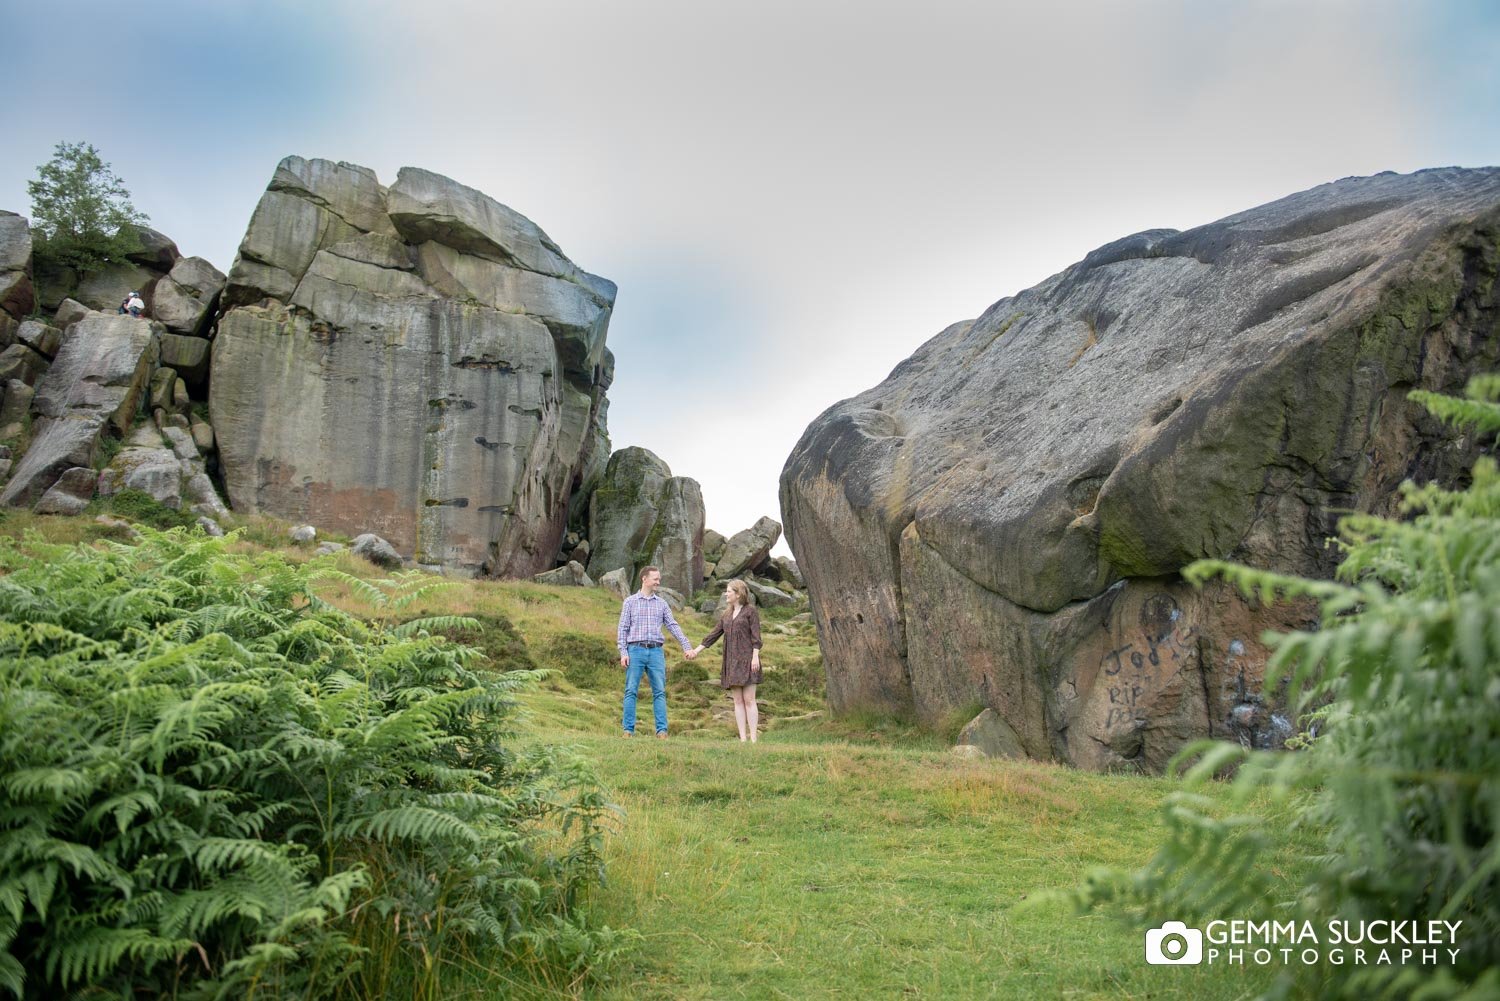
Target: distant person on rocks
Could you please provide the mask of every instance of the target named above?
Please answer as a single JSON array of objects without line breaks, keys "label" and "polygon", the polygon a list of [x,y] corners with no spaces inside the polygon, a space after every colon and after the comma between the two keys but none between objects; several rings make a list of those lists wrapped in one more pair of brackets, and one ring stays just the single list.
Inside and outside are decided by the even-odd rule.
[{"label": "distant person on rocks", "polygon": [[720,620],[691,655],[696,656],[722,636],[724,640],[720,687],[729,690],[734,702],[735,717],[740,741],[758,741],[758,710],[755,693],[762,676],[760,657],[762,642],[758,611],[751,602],[748,587],[742,579],[732,579],[726,587],[727,608]]},{"label": "distant person on rocks", "polygon": [[146,309],[145,304],[138,291],[131,291],[119,308],[119,314],[127,314],[134,317],[141,317]]},{"label": "distant person on rocks", "polygon": [[655,730],[657,738],[666,739],[668,727],[665,684],[666,673],[662,631],[664,626],[681,645],[686,657],[691,660],[696,654],[676,621],[666,600],[655,592],[660,584],[660,570],[653,565],[642,570],[641,590],[625,599],[620,616],[617,638],[621,667],[626,669],[622,722],[624,737],[632,737],[637,721],[637,693],[643,672],[649,679],[652,695]]}]

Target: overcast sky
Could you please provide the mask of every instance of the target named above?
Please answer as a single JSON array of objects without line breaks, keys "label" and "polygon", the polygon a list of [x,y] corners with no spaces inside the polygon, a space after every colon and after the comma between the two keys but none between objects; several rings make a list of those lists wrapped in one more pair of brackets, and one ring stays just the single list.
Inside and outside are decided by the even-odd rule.
[{"label": "overcast sky", "polygon": [[620,285],[608,342],[619,360],[610,413],[614,446],[643,445],[703,485],[709,526],[729,534],[777,510],[777,476],[804,427],[830,404],[871,387],[928,337],[1073,263],[1095,246],[1146,227],[1188,228],[1338,177],[1435,166],[1500,164],[1500,2],[1230,2],[779,2],[390,2],[355,0],[15,4],[7,0],[0,14],[0,81],[8,98],[0,170],[0,208],[30,213],[24,185],[59,140],[94,142],[158,229],[227,272],[251,212],[279,159],[289,153],[365,164],[389,184],[403,164],[426,167],[484,191],[538,222],[577,264]]}]

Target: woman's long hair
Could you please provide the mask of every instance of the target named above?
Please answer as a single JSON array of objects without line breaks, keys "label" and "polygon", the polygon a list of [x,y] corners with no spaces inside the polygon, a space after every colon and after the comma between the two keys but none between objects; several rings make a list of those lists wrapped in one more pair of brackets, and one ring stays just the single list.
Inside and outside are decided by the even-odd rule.
[{"label": "woman's long hair", "polygon": [[[743,580],[737,578],[729,581],[727,585],[728,590],[734,593],[739,607],[746,608],[751,606],[750,593],[748,587]],[[726,602],[726,607],[723,617],[723,621],[732,621],[734,606]]]}]

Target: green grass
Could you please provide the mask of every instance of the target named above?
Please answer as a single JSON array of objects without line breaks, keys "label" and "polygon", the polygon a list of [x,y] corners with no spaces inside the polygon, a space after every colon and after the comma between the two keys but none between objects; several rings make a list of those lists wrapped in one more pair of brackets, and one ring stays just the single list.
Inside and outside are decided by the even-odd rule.
[{"label": "green grass", "polygon": [[[621,672],[613,644],[619,604],[604,591],[551,587],[526,582],[478,582],[439,593],[406,614],[465,614],[479,619],[480,629],[458,637],[482,649],[494,670],[548,667],[551,677],[523,699],[526,739],[574,746],[587,756],[622,814],[606,844],[607,884],[590,898],[593,922],[637,931],[643,938],[600,986],[579,980],[517,983],[476,956],[466,976],[445,979],[446,996],[457,998],[1182,998],[1251,998],[1270,983],[1266,969],[1148,967],[1143,958],[1144,927],[1104,914],[1078,915],[1062,897],[1092,867],[1140,868],[1164,840],[1159,803],[1177,783],[1149,777],[1090,774],[1048,764],[962,759],[950,753],[943,737],[901,719],[827,714],[820,659],[812,626],[788,623],[791,611],[765,614],[765,680],[760,689],[765,734],[757,746],[738,743],[728,695],[717,688],[718,649],[690,664],[668,643],[670,741],[619,737]],[[709,631],[709,617],[687,610],[678,616],[693,643]],[[1293,870],[1306,843],[1288,841],[1277,857],[1283,873]],[[335,564],[370,577],[379,571],[346,553]],[[323,596],[358,607],[352,594]],[[290,558],[306,558],[305,551],[281,545]]]}]

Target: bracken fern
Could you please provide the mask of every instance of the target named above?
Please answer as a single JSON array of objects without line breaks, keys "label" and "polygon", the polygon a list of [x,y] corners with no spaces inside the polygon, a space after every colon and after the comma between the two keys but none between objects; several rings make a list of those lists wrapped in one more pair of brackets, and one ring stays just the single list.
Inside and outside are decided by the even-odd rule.
[{"label": "bracken fern", "polygon": [[[471,625],[467,620],[392,621],[434,585],[421,575],[367,583],[314,563],[299,567],[274,554],[236,555],[229,540],[177,530],[145,533],[140,544],[66,548],[0,539],[0,680],[0,986],[19,997],[55,997],[77,992],[182,997],[442,996],[442,977],[467,964],[551,963],[576,979],[596,971],[622,947],[622,935],[588,925],[578,909],[584,892],[601,878],[601,823],[610,813],[584,764],[550,748],[522,750],[510,729],[518,694],[538,672],[480,673],[474,652],[432,632]],[[373,602],[368,619],[341,611],[316,596],[317,581],[336,576]]]},{"label": "bracken fern", "polygon": [[[1188,790],[1170,797],[1165,807],[1168,841],[1146,869],[1130,877],[1097,872],[1080,893],[1087,904],[1124,899],[1157,915],[1324,921],[1331,919],[1462,920],[1460,960],[1454,965],[1293,968],[1277,987],[1283,993],[1427,998],[1500,996],[1500,531],[1500,474],[1493,459],[1482,456],[1467,490],[1403,484],[1404,521],[1358,514],[1341,520],[1339,542],[1344,555],[1336,581],[1310,581],[1216,561],[1198,562],[1183,572],[1191,582],[1221,576],[1264,603],[1295,595],[1316,598],[1323,612],[1318,630],[1265,636],[1273,650],[1266,686],[1285,681],[1306,728],[1297,753],[1251,752],[1237,745],[1203,742],[1184,751],[1175,764],[1192,785],[1237,768],[1233,789],[1240,808],[1269,796],[1278,822],[1251,813],[1225,818],[1213,815],[1207,799]],[[1421,392],[1410,394],[1443,420],[1490,434],[1500,430],[1500,378],[1485,375],[1470,382],[1467,400]],[[1293,898],[1274,903],[1279,884],[1266,869],[1266,851],[1290,823],[1326,836],[1327,852],[1311,860]]]}]

